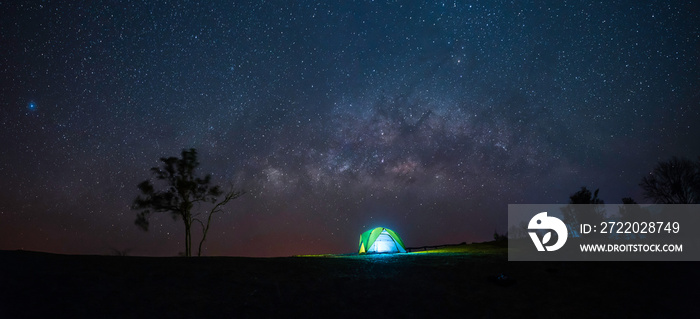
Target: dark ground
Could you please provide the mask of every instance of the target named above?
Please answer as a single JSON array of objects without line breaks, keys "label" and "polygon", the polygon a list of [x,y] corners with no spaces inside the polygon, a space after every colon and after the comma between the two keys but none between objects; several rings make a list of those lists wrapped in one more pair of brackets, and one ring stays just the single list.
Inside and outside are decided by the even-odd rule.
[{"label": "dark ground", "polygon": [[[252,258],[233,257],[169,258],[102,256],[75,256],[19,251],[0,251],[0,318],[174,318],[317,317],[329,315],[334,318],[386,317],[533,318],[605,317],[612,318],[667,318],[700,316],[700,302],[698,298],[698,263],[684,262],[508,262],[504,246],[487,243],[469,245],[469,252],[385,255],[381,256],[347,256]],[[494,279],[503,273],[509,280]]]}]

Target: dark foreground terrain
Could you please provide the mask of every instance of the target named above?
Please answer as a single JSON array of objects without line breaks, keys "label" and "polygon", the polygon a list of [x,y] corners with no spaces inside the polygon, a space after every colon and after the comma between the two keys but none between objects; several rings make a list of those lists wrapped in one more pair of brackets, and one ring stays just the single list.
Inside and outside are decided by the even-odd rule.
[{"label": "dark foreground terrain", "polygon": [[401,317],[434,318],[445,317],[468,318],[569,318],[573,317],[646,318],[699,317],[698,263],[626,262],[508,262],[504,247],[498,244],[470,244],[459,252],[421,253],[375,256],[332,256],[265,258],[215,257],[189,258],[165,258],[98,256],[74,256],[18,251],[0,251],[0,318],[161,318],[318,317],[328,315],[334,318],[396,318]]}]

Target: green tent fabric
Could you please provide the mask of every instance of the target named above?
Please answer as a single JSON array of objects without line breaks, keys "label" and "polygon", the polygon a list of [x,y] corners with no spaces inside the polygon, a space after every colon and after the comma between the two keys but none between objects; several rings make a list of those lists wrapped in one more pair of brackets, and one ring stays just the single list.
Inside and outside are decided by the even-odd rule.
[{"label": "green tent fabric", "polygon": [[373,229],[372,229],[365,232],[360,235],[359,250],[359,254],[372,253],[405,253],[406,251],[403,241],[397,233],[390,229],[382,227],[378,227]]}]

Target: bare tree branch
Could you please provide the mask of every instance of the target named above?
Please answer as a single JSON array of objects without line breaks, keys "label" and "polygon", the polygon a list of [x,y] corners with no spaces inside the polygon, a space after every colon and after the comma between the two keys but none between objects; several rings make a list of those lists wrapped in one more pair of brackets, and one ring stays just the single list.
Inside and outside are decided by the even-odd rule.
[{"label": "bare tree branch", "polygon": [[203,233],[202,238],[199,244],[198,251],[198,256],[201,256],[202,246],[206,238],[211,224],[212,216],[216,213],[221,211],[223,206],[227,204],[228,202],[241,196],[245,194],[245,191],[233,191],[233,186],[232,188],[222,201],[218,202],[209,212],[206,227],[203,228]]},{"label": "bare tree branch", "polygon": [[643,188],[645,198],[653,199],[654,203],[665,204],[694,204],[700,202],[700,161],[696,162],[681,158],[674,157],[668,161],[659,163],[649,175],[644,177],[639,185]]}]

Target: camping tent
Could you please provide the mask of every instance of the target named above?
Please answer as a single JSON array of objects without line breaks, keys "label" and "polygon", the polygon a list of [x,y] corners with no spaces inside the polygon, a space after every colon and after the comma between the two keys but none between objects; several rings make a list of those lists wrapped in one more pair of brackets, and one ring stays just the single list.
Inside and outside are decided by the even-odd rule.
[{"label": "camping tent", "polygon": [[359,250],[359,254],[368,253],[405,253],[406,250],[402,240],[397,233],[387,228],[379,227],[372,229],[365,232],[360,235]]}]

